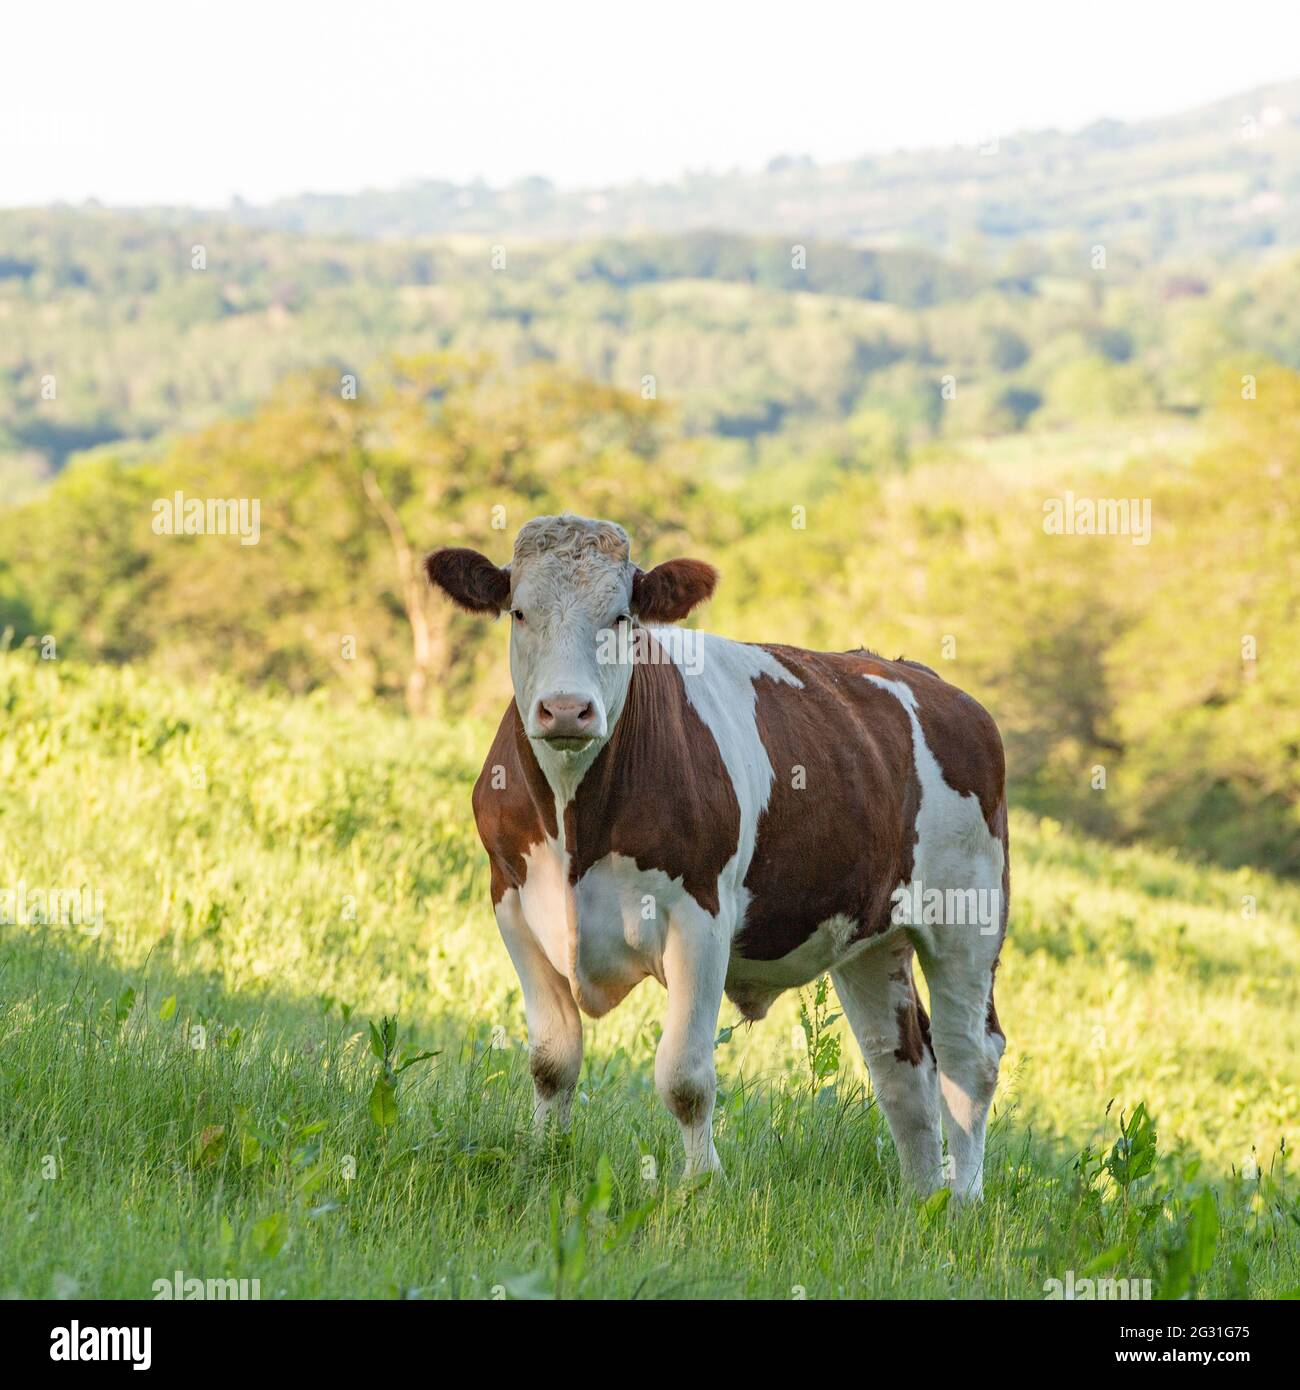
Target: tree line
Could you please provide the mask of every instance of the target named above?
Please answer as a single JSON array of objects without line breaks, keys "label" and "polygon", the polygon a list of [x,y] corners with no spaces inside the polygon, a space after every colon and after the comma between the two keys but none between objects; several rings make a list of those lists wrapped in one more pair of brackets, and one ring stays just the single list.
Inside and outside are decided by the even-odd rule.
[{"label": "tree line", "polygon": [[[835,648],[864,645],[924,661],[986,702],[1006,734],[1014,794],[1020,802],[1115,837],[1150,836],[1231,863],[1257,862],[1300,873],[1300,717],[1293,690],[1300,584],[1300,375],[1277,366],[1260,372],[1248,393],[1230,372],[1204,425],[1204,443],[1192,463],[1153,454],[1118,470],[1012,476],[944,462],[906,472],[880,458],[844,475],[715,478],[701,462],[708,443],[691,437],[663,404],[542,364],[504,375],[483,359],[436,353],[374,362],[350,396],[328,368],[289,378],[259,409],[180,438],[150,457],[105,449],[79,460],[33,500],[1,510],[0,621],[8,642],[57,659],[147,663],[195,680],[217,670],[252,685],[389,703],[417,718],[495,712],[510,695],[501,627],[465,619],[426,590],[419,558],[435,544],[469,544],[505,562],[515,530],[533,514],[568,510],[620,520],[643,563],[686,552],[717,563],[724,579],[702,622],[727,636]],[[180,498],[257,499],[261,524],[256,545],[229,534],[159,533],[156,503]],[[1069,496],[1072,506],[1100,499],[1146,506],[1149,540],[1046,524]]]}]

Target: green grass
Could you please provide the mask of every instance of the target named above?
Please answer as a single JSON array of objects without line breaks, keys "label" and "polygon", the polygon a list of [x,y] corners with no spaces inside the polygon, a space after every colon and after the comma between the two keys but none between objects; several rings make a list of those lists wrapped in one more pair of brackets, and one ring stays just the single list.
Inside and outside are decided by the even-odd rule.
[{"label": "green grass", "polygon": [[[1013,822],[1013,922],[997,990],[1009,1043],[989,1150],[986,1202],[976,1210],[924,1209],[900,1190],[896,1158],[849,1035],[832,1085],[811,1083],[795,996],[721,1045],[718,1144],[728,1177],[702,1187],[681,1186],[678,1130],[653,1093],[652,1061],[663,994],[648,981],[608,1018],[587,1026],[587,1058],[572,1132],[536,1140],[527,1133],[531,1102],[519,990],[493,923],[467,796],[489,733],[478,724],[413,726],[383,713],[253,695],[219,683],[200,690],[141,673],[40,663],[24,652],[0,658],[0,887],[89,888],[103,892],[103,932],[29,923],[0,927],[0,1294],[150,1297],[155,1279],[255,1277],[268,1296],[797,1296],[1041,1297],[1048,1278],[1152,1278],[1157,1291],[1276,1296],[1300,1287],[1300,1203],[1280,1145],[1296,1132],[1300,891],[1262,875],[1206,869],[1164,853],[1108,848],[1020,814]],[[396,1014],[405,1046],[438,1052],[399,1075],[393,1119],[368,1024]],[[1126,1175],[1117,1123],[1144,1101],[1159,1132],[1152,1171]],[[1134,1133],[1129,1169],[1153,1158],[1147,1137]]]}]

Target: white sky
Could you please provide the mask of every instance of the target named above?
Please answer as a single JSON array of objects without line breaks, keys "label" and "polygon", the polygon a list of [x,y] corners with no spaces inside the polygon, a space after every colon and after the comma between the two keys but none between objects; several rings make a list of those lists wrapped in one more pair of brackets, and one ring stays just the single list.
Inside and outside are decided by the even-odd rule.
[{"label": "white sky", "polygon": [[821,162],[895,148],[973,143],[989,133],[1163,114],[1300,74],[1300,4],[1058,0],[834,0],[655,0],[651,3],[519,0],[169,0],[10,0],[0,30],[0,206],[97,197],[108,203],[225,204],[236,193],[254,202],[305,190],[348,191],[434,177],[500,183],[538,172],[567,187],[677,176],[687,169],[754,168],[776,153],[810,153]]}]

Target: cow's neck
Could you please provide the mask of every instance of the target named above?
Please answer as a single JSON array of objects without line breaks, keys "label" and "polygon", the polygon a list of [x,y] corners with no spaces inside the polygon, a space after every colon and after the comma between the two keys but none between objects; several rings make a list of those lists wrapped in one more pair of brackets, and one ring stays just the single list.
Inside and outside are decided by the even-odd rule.
[{"label": "cow's neck", "polygon": [[529,748],[554,799],[554,812],[570,854],[576,849],[572,842],[579,825],[577,814],[599,816],[629,778],[644,776],[655,759],[653,749],[656,731],[673,725],[668,708],[683,697],[677,672],[666,663],[633,666],[623,704],[616,713],[610,733],[604,741],[578,753],[565,753],[549,748],[544,742],[527,740],[520,725],[519,736]]}]

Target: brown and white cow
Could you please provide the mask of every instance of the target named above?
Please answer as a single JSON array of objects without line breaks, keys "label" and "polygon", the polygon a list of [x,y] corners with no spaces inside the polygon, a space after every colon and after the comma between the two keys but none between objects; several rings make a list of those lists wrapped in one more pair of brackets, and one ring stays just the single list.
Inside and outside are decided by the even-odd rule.
[{"label": "brown and white cow", "polygon": [[[915,662],[885,660],[865,650],[831,653],[738,642],[670,626],[711,595],[718,575],[708,564],[680,558],[643,572],[631,562],[627,534],[613,523],[568,516],[535,518],[520,530],[509,567],[468,549],[438,549],[426,561],[429,579],[467,611],[511,614],[510,662],[514,691],[473,794],[474,818],[491,863],[491,893],[498,925],[523,986],[539,1126],[551,1111],[566,1122],[582,1059],[581,1010],[599,1018],[649,975],[667,987],[667,1012],[655,1067],[657,1089],[682,1128],[688,1175],[720,1167],[712,1137],[715,1032],[724,991],[747,1019],[761,1018],[779,993],[831,971],[910,1182],[925,1193],[949,1179],[963,1197],[980,1194],[986,1122],[1005,1042],[993,1004],[993,978],[1007,918],[1008,848],[1003,749],[994,721],[973,699]],[[912,980],[913,951],[925,970],[933,1018],[928,1019]],[[947,1173],[942,1158],[941,1114],[950,1148]]]}]

